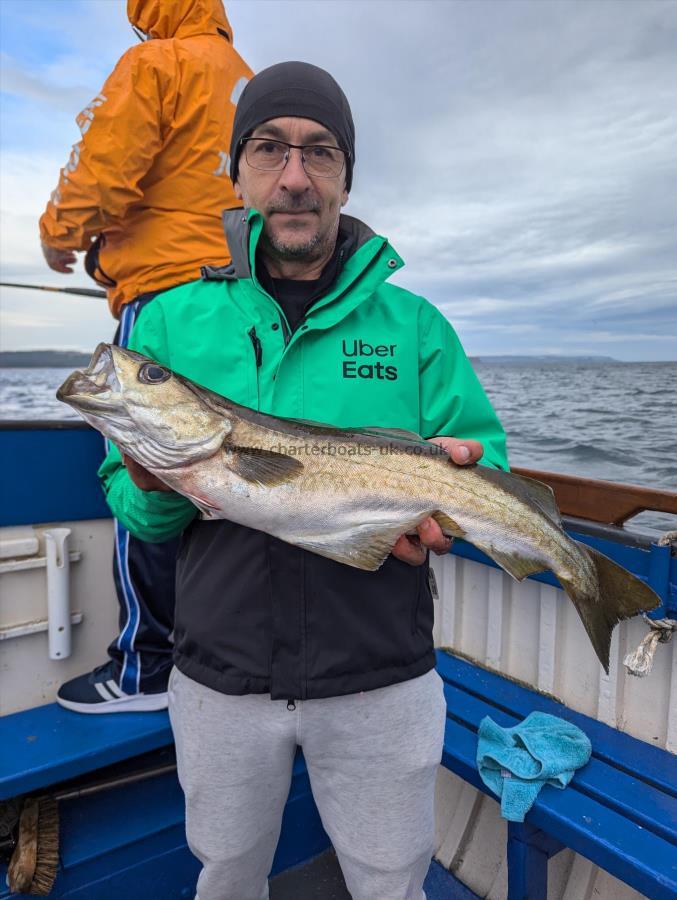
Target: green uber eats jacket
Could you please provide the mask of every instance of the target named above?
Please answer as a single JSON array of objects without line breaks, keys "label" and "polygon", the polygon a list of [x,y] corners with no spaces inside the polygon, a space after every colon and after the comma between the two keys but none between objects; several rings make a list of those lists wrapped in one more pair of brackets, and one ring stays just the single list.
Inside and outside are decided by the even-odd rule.
[{"label": "green uber eats jacket", "polygon": [[[385,280],[404,264],[386,240],[352,217],[341,216],[341,234],[352,234],[354,247],[328,293],[314,303],[293,335],[279,306],[262,288],[255,274],[255,254],[264,221],[257,211],[230,210],[223,215],[234,264],[226,269],[205,271],[205,278],[162,293],[141,310],[128,347],[236,402],[275,416],[312,420],[342,427],[377,426],[411,430],[427,438],[442,435],[480,440],[484,446],[483,464],[507,469],[504,432],[450,324],[431,303]],[[203,521],[190,501],[174,493],[142,492],[132,483],[116,448],[110,450],[99,471],[112,513],[136,538],[159,542],[183,533],[177,564],[175,663],[187,676],[227,694],[270,693],[273,700],[332,696],[377,688],[423,674],[435,665],[432,636],[433,610],[427,566],[412,567],[392,557],[374,574],[328,560],[227,520]]]}]

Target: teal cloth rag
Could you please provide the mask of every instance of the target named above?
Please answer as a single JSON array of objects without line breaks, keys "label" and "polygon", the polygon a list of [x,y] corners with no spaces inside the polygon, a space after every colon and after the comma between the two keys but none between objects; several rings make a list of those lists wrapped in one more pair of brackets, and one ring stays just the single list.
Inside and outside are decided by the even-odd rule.
[{"label": "teal cloth rag", "polygon": [[510,728],[501,728],[489,717],[482,718],[478,733],[477,765],[482,780],[501,800],[501,815],[509,821],[522,822],[544,784],[549,784],[562,789],[568,785],[576,770],[587,763],[591,754],[591,745],[587,736],[576,726],[560,718],[542,712],[532,712],[519,724]]}]

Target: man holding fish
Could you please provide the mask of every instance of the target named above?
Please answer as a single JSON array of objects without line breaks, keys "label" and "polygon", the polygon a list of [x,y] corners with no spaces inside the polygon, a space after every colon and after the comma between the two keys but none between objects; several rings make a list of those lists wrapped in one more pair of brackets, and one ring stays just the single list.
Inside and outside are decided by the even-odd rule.
[{"label": "man holding fish", "polygon": [[237,105],[230,156],[231,176],[244,208],[223,214],[233,265],[203,270],[203,280],[168,291],[141,311],[127,349],[101,344],[87,369],[73,373],[57,393],[113,442],[100,472],[111,509],[132,534],[151,543],[182,535],[177,567],[174,668],[170,679],[169,703],[181,783],[186,796],[188,842],[203,866],[198,883],[199,900],[264,900],[297,746],[304,752],[314,796],[352,896],[358,900],[419,900],[433,848],[433,793],[447,713],[432,642],[433,608],[426,553],[448,551],[450,535],[466,538],[517,579],[550,569],[575,605],[599,659],[608,672],[611,632],[616,623],[660,602],[647,585],[592,548],[576,543],[564,532],[552,494],[545,485],[507,473],[503,431],[449,323],[428,301],[385,282],[403,263],[386,240],[341,211],[351,187],[355,157],[354,129],[348,101],[329,73],[299,62],[275,65],[251,79]]},{"label": "man holding fish", "polygon": [[[358,546],[349,529],[331,550],[309,532],[297,546],[235,520],[209,518],[213,503],[203,485],[186,499],[151,471],[157,462],[149,445],[132,456],[112,448],[100,471],[110,506],[129,531],[145,541],[164,541],[183,533],[178,560],[174,667],[168,692],[181,782],[186,795],[188,844],[204,865],[198,883],[199,900],[263,900],[298,746],[302,746],[317,804],[354,900],[419,900],[433,850],[433,790],[444,738],[445,704],[432,646],[433,607],[426,554],[447,552],[451,541],[432,517],[384,549],[365,531]],[[367,425],[384,455],[391,439],[377,429],[405,429],[437,442],[459,465],[476,462],[506,468],[504,433],[450,324],[429,302],[385,281],[403,262],[388,242],[357,220],[341,214],[351,188],[355,158],[354,126],[348,101],[333,77],[315,66],[296,62],[278,64],[256,75],[245,88],[236,110],[230,156],[231,176],[244,208],[223,214],[233,265],[204,271],[204,279],[162,294],[140,313],[128,346],[154,361],[141,366],[137,380],[139,409],[144,389],[167,379],[169,369],[210,389],[205,403],[219,414],[221,395],[244,407],[287,419],[325,422],[344,428]],[[258,490],[288,489],[289,516],[295,502],[287,479],[301,462],[284,453],[286,436],[278,434],[275,446],[250,455],[229,451],[240,478],[236,488],[243,501]],[[172,403],[173,428],[194,412],[178,387]],[[325,440],[327,457],[343,442],[339,429]],[[96,363],[91,378],[101,377],[102,404],[107,377]],[[317,520],[333,516],[330,498]],[[287,443],[299,446],[292,423]],[[180,471],[180,458],[166,464]]]}]

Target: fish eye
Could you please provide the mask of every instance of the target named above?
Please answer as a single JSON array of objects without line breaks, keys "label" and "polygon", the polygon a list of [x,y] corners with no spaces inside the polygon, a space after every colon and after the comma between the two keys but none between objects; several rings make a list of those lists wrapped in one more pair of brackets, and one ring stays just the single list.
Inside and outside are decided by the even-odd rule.
[{"label": "fish eye", "polygon": [[163,367],[152,363],[148,363],[141,368],[138,374],[138,378],[142,383],[152,385],[163,383],[171,377],[171,372]]}]

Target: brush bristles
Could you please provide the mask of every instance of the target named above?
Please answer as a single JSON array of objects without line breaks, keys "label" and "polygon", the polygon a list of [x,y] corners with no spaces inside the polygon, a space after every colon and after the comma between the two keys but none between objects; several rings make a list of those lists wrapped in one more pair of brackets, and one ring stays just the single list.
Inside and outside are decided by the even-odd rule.
[{"label": "brush bristles", "polygon": [[34,895],[48,895],[52,889],[56,876],[59,863],[59,823],[58,806],[55,800],[49,797],[41,799],[39,804],[38,825],[37,860],[34,875],[28,893]]}]

